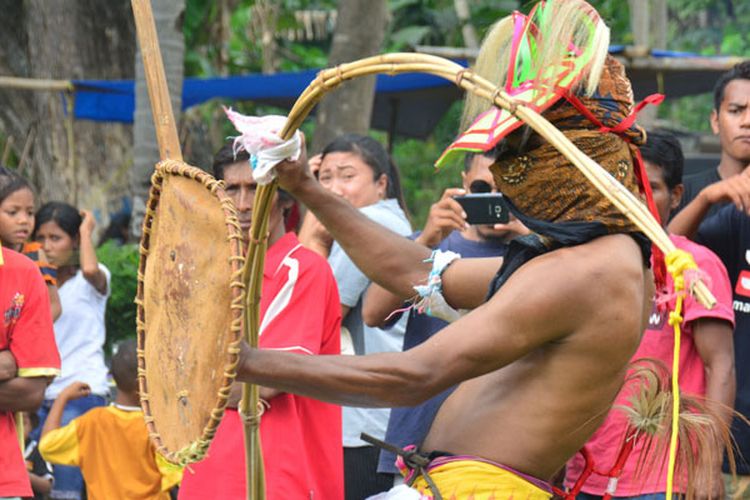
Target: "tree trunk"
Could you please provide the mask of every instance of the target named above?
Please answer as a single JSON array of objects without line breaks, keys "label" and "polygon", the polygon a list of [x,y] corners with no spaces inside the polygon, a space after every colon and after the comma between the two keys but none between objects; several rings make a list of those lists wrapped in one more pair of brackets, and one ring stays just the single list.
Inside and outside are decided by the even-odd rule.
[{"label": "tree trunk", "polygon": [[454,6],[461,28],[465,47],[475,49],[479,47],[478,37],[474,28],[471,22],[469,5],[467,0],[454,0]]},{"label": "tree trunk", "polygon": [[[96,209],[106,215],[109,201],[127,193],[125,180],[130,161],[131,128],[127,125],[70,119],[66,103],[69,98],[58,92],[3,89],[0,93],[0,126],[5,134],[15,137],[17,144],[22,145],[33,127],[36,137],[23,172],[36,185],[39,201],[64,200],[85,208]],[[134,28],[128,0],[113,0],[106,2],[94,0],[57,0],[53,2],[42,0],[0,0],[0,10],[3,14],[3,28],[0,32],[0,74],[22,77],[65,80],[76,79],[132,79],[132,59],[134,55]]]},{"label": "tree trunk", "polygon": [[[379,53],[384,37],[388,13],[386,0],[345,0],[339,3],[337,22],[333,38],[329,60],[330,66],[359,59]],[[365,134],[369,131],[374,96],[375,76],[369,76],[344,83],[340,88],[329,94],[317,108],[317,123],[310,153],[318,152],[338,135],[349,132]]]},{"label": "tree trunk", "polygon": [[653,37],[651,41],[651,48],[666,50],[669,30],[668,29],[668,17],[669,19],[667,0],[653,0],[652,11],[652,29]]},{"label": "tree trunk", "polygon": [[638,47],[651,48],[650,37],[650,0],[629,0],[631,29],[634,37],[634,45]]},{"label": "tree trunk", "polygon": [[276,36],[279,11],[279,6],[275,4],[275,1],[263,0],[256,0],[253,10],[253,14],[257,16],[261,35],[262,59],[262,74],[272,74],[276,72],[277,64],[276,56],[277,49]]},{"label": "tree trunk", "polygon": [[[134,116],[133,139],[133,167],[130,172],[130,189],[133,196],[133,216],[131,220],[131,233],[139,238],[150,184],[150,180],[155,164],[160,160],[159,152],[140,50],[135,54],[136,92],[136,107]],[[182,23],[185,4],[184,0],[152,0],[151,2],[173,110],[175,123],[179,123],[184,67],[184,39],[182,29]]]}]

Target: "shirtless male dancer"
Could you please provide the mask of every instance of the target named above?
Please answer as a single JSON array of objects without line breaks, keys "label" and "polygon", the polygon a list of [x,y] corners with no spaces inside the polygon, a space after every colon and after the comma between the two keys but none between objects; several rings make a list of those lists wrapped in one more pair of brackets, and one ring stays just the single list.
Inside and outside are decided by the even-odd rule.
[{"label": "shirtless male dancer", "polygon": [[[431,498],[520,498],[550,498],[548,482],[601,424],[621,386],[628,361],[638,347],[653,294],[653,279],[647,267],[649,248],[641,234],[558,153],[538,136],[526,137],[519,131],[506,138],[507,152],[499,156],[492,168],[499,190],[508,196],[515,214],[536,234],[511,245],[503,267],[514,267],[497,281],[495,275],[502,259],[458,259],[442,273],[442,292],[449,305],[469,312],[424,343],[405,352],[354,356],[311,356],[242,347],[238,379],[342,405],[376,407],[397,407],[417,404],[454,385],[460,384],[440,409],[422,447],[433,461],[419,471],[412,487]],[[425,284],[432,267],[429,249],[386,230],[357,211],[343,199],[324,189],[308,171],[304,152],[299,161],[284,161],[276,167],[280,186],[310,208],[357,265],[370,279],[403,298],[413,297],[415,284]],[[564,100],[545,113],[575,144],[636,193],[631,144],[612,133],[600,133],[599,125],[615,126],[632,110],[632,93],[621,66],[608,57],[595,95],[578,97],[603,123],[594,124],[581,118],[576,108]],[[625,132],[636,145],[644,134],[635,126]],[[596,103],[608,98],[609,107],[602,113]]]}]

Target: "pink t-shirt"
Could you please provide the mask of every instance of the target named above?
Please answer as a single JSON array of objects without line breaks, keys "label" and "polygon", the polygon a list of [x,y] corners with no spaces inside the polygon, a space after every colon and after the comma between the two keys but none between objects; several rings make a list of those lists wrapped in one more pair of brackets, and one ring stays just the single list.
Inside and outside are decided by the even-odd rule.
[{"label": "pink t-shirt", "polygon": [[[670,238],[677,247],[692,253],[698,266],[708,276],[706,280],[717,300],[716,307],[708,311],[690,296],[686,298],[683,311],[684,320],[681,331],[679,386],[683,392],[696,395],[705,395],[706,386],[704,365],[695,345],[691,322],[700,318],[716,318],[726,320],[734,326],[734,316],[732,306],[732,292],[726,270],[719,258],[708,249],[680,236],[670,234]],[[591,454],[596,472],[608,473],[616,462],[627,428],[626,414],[613,407],[602,425],[585,445]],[[658,466],[650,468],[643,467],[638,478],[636,472],[643,445],[642,439],[634,447],[617,482],[614,496],[621,497],[663,492],[666,488],[667,466],[659,460],[652,462]],[[668,322],[669,311],[659,312],[654,307],[648,321],[649,325],[642,338],[641,343],[633,359],[650,358],[661,360],[671,371],[674,341],[673,329]],[[593,473],[581,489],[585,493],[601,496],[605,494],[610,480],[607,476]],[[577,454],[567,465],[566,486],[570,488],[580,476],[585,464],[581,455]],[[633,392],[625,386],[616,399],[614,405],[628,405],[628,396]],[[684,492],[686,486],[676,479],[674,493]],[[672,277],[668,275],[668,288],[673,289]],[[673,299],[669,306],[670,311],[674,305]]]},{"label": "pink t-shirt", "polygon": [[[301,246],[293,233],[288,233],[269,248],[266,258],[261,303],[261,325],[259,343],[261,348],[284,350],[308,355],[340,354],[340,303],[336,284],[329,266],[322,257]],[[303,397],[285,393],[270,399],[270,407],[262,416],[260,429],[265,471],[266,499],[271,500],[304,499],[309,498],[339,500],[343,498],[343,457],[340,407]],[[179,495],[180,500],[214,498],[245,500],[245,462],[242,424],[237,410],[227,410],[204,460],[185,468]]]}]

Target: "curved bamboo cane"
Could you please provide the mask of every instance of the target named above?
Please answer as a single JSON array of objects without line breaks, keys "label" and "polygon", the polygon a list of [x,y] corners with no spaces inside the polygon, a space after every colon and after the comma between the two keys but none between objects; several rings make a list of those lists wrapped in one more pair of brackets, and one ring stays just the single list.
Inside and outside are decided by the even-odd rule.
[{"label": "curved bamboo cane", "polygon": [[[243,269],[242,280],[246,285],[243,335],[251,347],[258,347],[260,318],[259,307],[263,276],[263,272],[268,236],[268,215],[276,189],[277,182],[257,188],[253,209],[253,219],[250,234],[249,248]],[[240,411],[243,418],[246,466],[246,479],[247,499],[252,500],[263,500],[265,496],[264,472],[259,430],[261,413],[259,406],[259,387],[253,384],[243,383]],[[256,217],[257,210],[262,213],[262,217]]]},{"label": "curved bamboo cane", "polygon": [[[289,140],[310,112],[326,93],[347,80],[363,76],[383,73],[391,75],[416,72],[431,74],[453,82],[465,90],[485,98],[502,108],[510,112],[530,126],[551,144],[583,173],[585,177],[666,254],[676,249],[662,227],[652,216],[645,205],[597,163],[584,154],[559,130],[537,112],[514,99],[489,81],[456,63],[437,56],[409,53],[390,53],[363,59],[321,71],[300,96],[287,117],[287,121],[279,136]],[[277,188],[277,181],[257,188],[254,206],[249,248],[245,264],[251,276],[262,276],[271,200]],[[246,319],[247,336],[251,346],[257,346],[260,290],[261,280],[257,278],[251,282],[247,292],[247,306]],[[243,412],[249,412],[247,422],[255,422],[255,429],[251,433],[257,433],[258,404],[257,391],[246,387],[243,392]],[[701,304],[711,309],[717,302],[703,281],[696,281],[691,292]],[[260,451],[248,449],[245,454],[250,457],[260,457]],[[250,463],[248,459],[248,481],[252,481]]]}]

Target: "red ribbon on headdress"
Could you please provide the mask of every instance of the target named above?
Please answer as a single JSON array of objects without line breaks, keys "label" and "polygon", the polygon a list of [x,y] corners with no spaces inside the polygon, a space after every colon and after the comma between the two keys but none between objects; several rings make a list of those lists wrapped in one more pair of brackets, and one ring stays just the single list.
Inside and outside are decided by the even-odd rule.
[{"label": "red ribbon on headdress", "polygon": [[[563,93],[563,97],[591,122],[598,127],[601,133],[614,133],[620,136],[629,144],[633,141],[624,133],[632,127],[639,112],[648,105],[660,105],[666,97],[662,94],[652,94],[648,96],[635,106],[632,112],[614,127],[606,127],[594,113],[589,110],[577,96],[567,93]],[[634,170],[640,191],[645,197],[649,211],[656,220],[661,223],[659,215],[656,208],[647,174],[640,150],[634,146]],[[652,244],[653,266],[654,278],[657,292],[666,289],[667,275],[664,254],[658,246]]]}]

